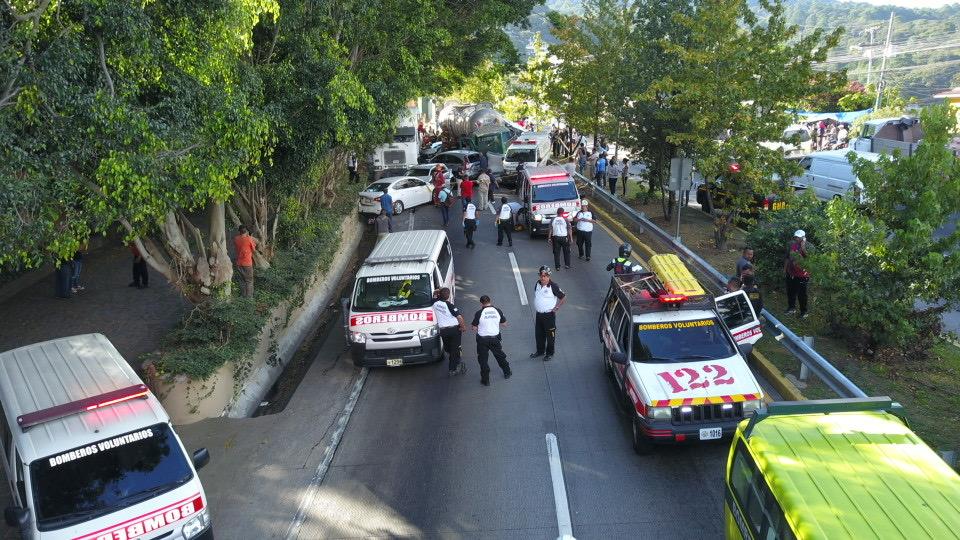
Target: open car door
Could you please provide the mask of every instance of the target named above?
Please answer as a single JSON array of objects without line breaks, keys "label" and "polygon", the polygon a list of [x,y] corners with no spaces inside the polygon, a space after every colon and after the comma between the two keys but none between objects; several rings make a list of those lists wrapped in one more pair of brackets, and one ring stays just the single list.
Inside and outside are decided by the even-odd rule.
[{"label": "open car door", "polygon": [[718,313],[730,331],[737,345],[753,345],[763,336],[760,322],[747,295],[744,291],[737,291],[714,298],[714,300]]}]

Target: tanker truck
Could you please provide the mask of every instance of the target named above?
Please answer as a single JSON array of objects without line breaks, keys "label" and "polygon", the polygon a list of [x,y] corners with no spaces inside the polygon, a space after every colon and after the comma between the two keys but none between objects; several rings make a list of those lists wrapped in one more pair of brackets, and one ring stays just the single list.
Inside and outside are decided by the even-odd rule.
[{"label": "tanker truck", "polygon": [[508,120],[489,103],[465,104],[447,103],[438,114],[438,124],[442,131],[443,149],[455,149],[464,148],[487,153],[489,166],[496,175],[503,172],[503,158],[510,143],[517,135],[524,131],[522,127]]}]

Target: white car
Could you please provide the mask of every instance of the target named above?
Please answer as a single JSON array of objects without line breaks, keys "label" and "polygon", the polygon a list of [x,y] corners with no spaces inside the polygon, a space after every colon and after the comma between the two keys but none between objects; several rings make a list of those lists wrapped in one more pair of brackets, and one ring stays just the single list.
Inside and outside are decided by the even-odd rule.
[{"label": "white car", "polygon": [[358,209],[360,213],[373,214],[379,214],[381,207],[381,197],[385,192],[389,194],[393,201],[393,215],[399,215],[405,209],[432,202],[433,186],[417,177],[403,176],[381,179],[371,184],[363,191],[359,193]]},{"label": "white car", "polygon": [[[420,164],[409,167],[404,174],[405,177],[412,177],[420,179],[429,184],[432,182],[432,177],[434,170],[441,164],[433,163],[426,163],[424,164]],[[453,175],[451,169],[447,167],[444,173],[445,181],[445,185],[449,185]]]}]

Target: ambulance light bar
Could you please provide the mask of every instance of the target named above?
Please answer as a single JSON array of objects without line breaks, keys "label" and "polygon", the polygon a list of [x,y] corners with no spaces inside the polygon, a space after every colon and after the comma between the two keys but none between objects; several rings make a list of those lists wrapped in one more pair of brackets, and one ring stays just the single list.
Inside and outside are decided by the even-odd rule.
[{"label": "ambulance light bar", "polygon": [[660,303],[667,304],[677,304],[685,302],[688,299],[686,295],[678,294],[663,294],[658,297]]},{"label": "ambulance light bar", "polygon": [[561,180],[568,180],[569,176],[565,174],[549,174],[551,175],[537,176],[531,176],[529,180],[533,181]]},{"label": "ambulance light bar", "polygon": [[146,398],[149,392],[148,386],[142,384],[138,384],[79,400],[55,406],[19,416],[16,421],[23,431],[30,427],[76,414],[106,407],[119,403],[139,398]]}]

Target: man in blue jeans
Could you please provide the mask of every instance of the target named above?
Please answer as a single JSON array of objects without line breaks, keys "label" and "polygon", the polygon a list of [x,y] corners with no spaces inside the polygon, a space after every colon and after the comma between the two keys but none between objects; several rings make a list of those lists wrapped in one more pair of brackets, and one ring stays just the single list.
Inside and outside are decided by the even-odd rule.
[{"label": "man in blue jeans", "polygon": [[449,223],[449,210],[453,203],[453,195],[448,187],[444,187],[438,194],[439,207],[441,214],[444,227]]},{"label": "man in blue jeans", "polygon": [[392,222],[393,210],[393,201],[392,197],[386,190],[380,198],[381,207],[387,215],[390,225],[391,230],[393,226]]},{"label": "man in blue jeans", "polygon": [[597,158],[594,180],[596,184],[602,187],[606,178],[607,164],[606,152],[601,152],[598,159]]}]

